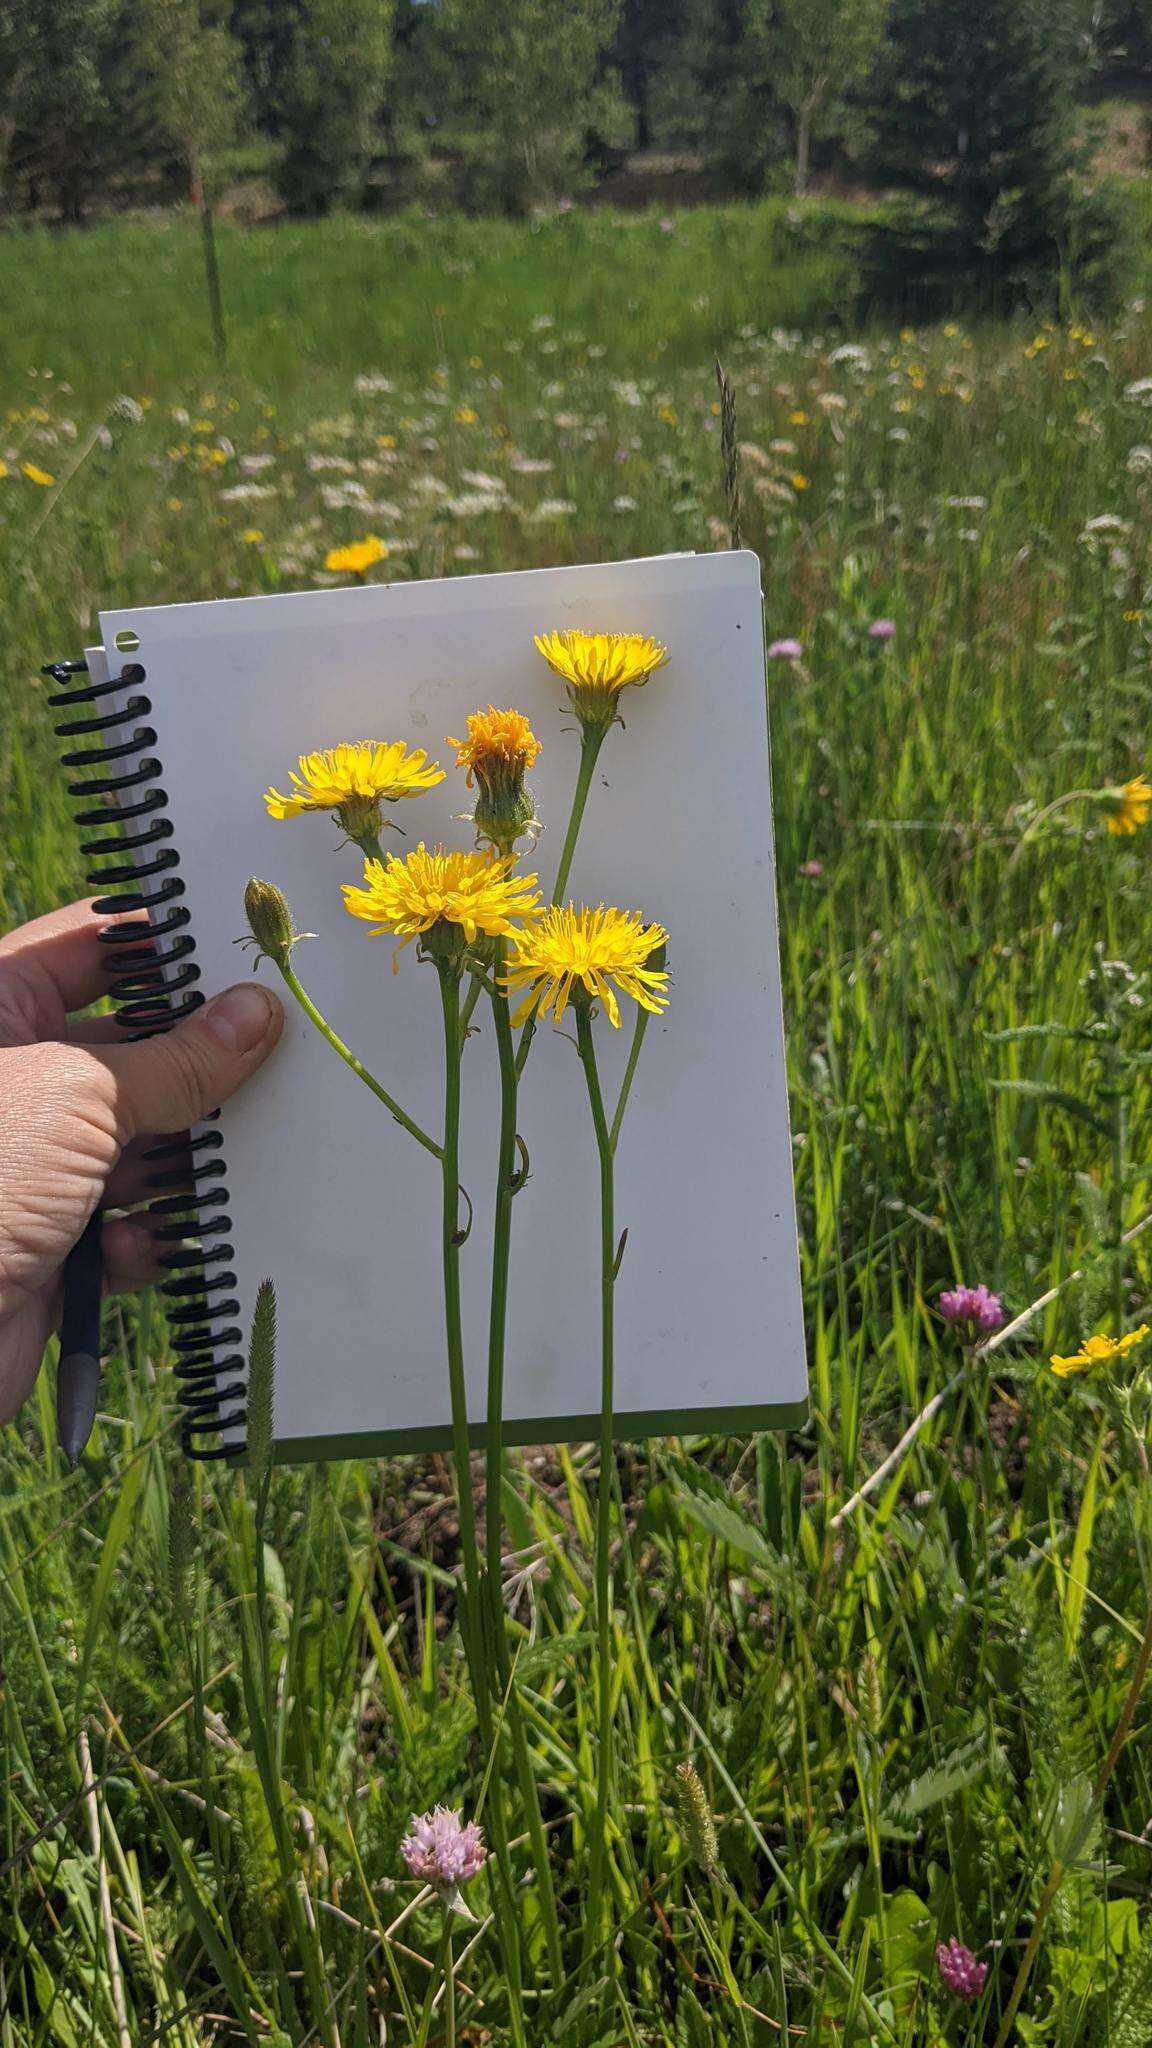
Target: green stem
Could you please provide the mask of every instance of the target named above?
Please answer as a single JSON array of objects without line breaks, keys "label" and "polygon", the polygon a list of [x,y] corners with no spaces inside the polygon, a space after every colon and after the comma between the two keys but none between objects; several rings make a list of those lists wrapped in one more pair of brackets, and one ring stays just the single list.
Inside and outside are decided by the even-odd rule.
[{"label": "green stem", "polygon": [[[566,833],[551,899],[552,906],[559,906],[565,893],[597,761],[608,727],[594,729],[585,726],[582,730],[580,764]],[[537,1027],[537,1016],[534,1011],[524,1023],[517,1055],[517,1073],[522,1074]]]},{"label": "green stem", "polygon": [[650,1011],[637,1003],[632,1043],[611,1127],[610,1136],[611,1150],[615,1153],[637,1066],[640,1053],[647,1027]]},{"label": "green stem", "polygon": [[563,1962],[558,1914],[547,1843],[519,1696],[508,1650],[502,1594],[502,1561],[503,1401],[512,1209],[516,1191],[517,1072],[508,1001],[499,984],[506,946],[499,940],[490,988],[501,1083],[501,1113],[490,1307],[486,1440],[486,1558],[491,1638],[507,1709],[514,1759],[537,1874],[538,1896],[555,1990],[563,1980]]},{"label": "green stem", "polygon": [[476,1666],[472,1675],[478,1698],[489,1696],[482,1642],[475,1633],[479,1613],[480,1567],[470,1460],[469,1430],[462,1332],[458,1241],[460,1200],[459,1189],[460,1073],[460,984],[453,964],[438,962],[444,1026],[445,1066],[444,1129],[442,1151],[442,1260],[453,1445],[464,1574],[465,1610],[471,1618],[465,1635],[472,1638]]},{"label": "green stem", "polygon": [[553,905],[561,904],[565,893],[594,771],[607,729],[584,727],[582,731],[580,764],[567,831],[562,850],[551,900]]},{"label": "green stem", "polygon": [[[487,1656],[481,1573],[472,1482],[462,1327],[459,1264],[459,1151],[462,1044],[459,977],[453,963],[437,961],[444,1025],[445,1063],[444,1133],[442,1152],[442,1245],[445,1315],[452,1421],[453,1455],[464,1572],[461,1594],[461,1631],[471,1676],[478,1726],[487,1757],[492,1758],[496,1735],[492,1706],[492,1685]],[[494,1763],[490,1783],[492,1831],[503,1904],[498,1917],[516,2038],[521,2038],[516,2014],[520,1995],[519,1929],[499,1770]]]},{"label": "green stem", "polygon": [[456,2048],[456,2011],[454,1965],[451,1922],[451,1908],[446,1904],[444,1908],[444,1944],[443,1967],[445,1992],[444,1999],[445,2024],[444,2039],[447,2048]]},{"label": "green stem", "polygon": [[470,986],[461,1009],[461,1039],[463,1043],[466,1038],[469,1026],[484,984],[483,976],[474,970],[471,975]]},{"label": "green stem", "polygon": [[442,1158],[442,1147],[410,1118],[330,1026],[314,1004],[291,967],[289,962],[279,968],[284,981],[302,1010],[332,1048],[385,1106],[396,1121],[438,1160]]},{"label": "green stem", "polygon": [[597,1631],[599,1740],[595,1816],[592,1830],[586,1939],[591,1945],[599,1933],[606,1860],[606,1837],[612,1751],[611,1571],[610,1557],[614,1400],[614,1292],[616,1255],[614,1209],[614,1166],[612,1140],[605,1112],[597,1064],[589,1001],[578,999],[575,1004],[579,1053],[584,1069],[600,1167],[601,1244],[601,1424],[595,1560],[595,1596]]}]

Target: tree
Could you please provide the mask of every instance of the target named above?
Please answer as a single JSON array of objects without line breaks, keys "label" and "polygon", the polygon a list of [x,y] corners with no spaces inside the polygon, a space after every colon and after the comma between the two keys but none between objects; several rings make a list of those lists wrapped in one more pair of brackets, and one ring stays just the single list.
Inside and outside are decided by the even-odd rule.
[{"label": "tree", "polygon": [[277,174],[278,187],[290,210],[320,216],[339,203],[359,200],[372,156],[392,61],[393,0],[296,0],[290,42],[277,97],[276,117],[284,148]]},{"label": "tree", "polygon": [[206,283],[215,348],[222,361],[226,354],[226,336],[214,231],[215,178],[222,150],[235,136],[242,101],[240,49],[226,27],[208,13],[203,0],[145,0],[143,47],[154,68],[157,116],[186,165],[190,195],[200,217]]},{"label": "tree", "polygon": [[113,0],[0,0],[0,201],[17,173],[22,174],[34,200],[45,190],[53,196],[63,220],[80,220],[94,182],[93,172],[107,138],[108,109],[102,73],[114,18]]},{"label": "tree", "polygon": [[748,32],[752,62],[772,75],[776,92],[792,113],[795,125],[794,186],[797,197],[804,197],[808,186],[812,140],[824,122],[830,121],[849,93],[866,83],[879,51],[890,0],[748,0]]},{"label": "tree", "polygon": [[877,252],[883,259],[885,244],[899,261],[901,241],[909,262],[946,288],[1017,296],[1066,265],[1087,273],[1103,264],[1121,229],[1110,194],[1086,191],[1079,180],[1075,90],[1085,59],[1077,29],[1082,11],[1078,0],[909,0],[895,0],[875,107],[881,170],[927,198],[929,208],[882,231]]},{"label": "tree", "polygon": [[606,56],[618,26],[621,0],[489,0],[444,0],[444,25],[456,62],[469,198],[476,204],[494,203],[513,213],[564,193],[580,178],[590,140],[621,128],[622,106],[617,86],[607,72]]},{"label": "tree", "polygon": [[659,122],[656,104],[662,84],[681,71],[691,0],[622,0],[619,22],[610,54],[624,93],[634,113],[637,147],[644,151],[663,138],[657,134]]}]

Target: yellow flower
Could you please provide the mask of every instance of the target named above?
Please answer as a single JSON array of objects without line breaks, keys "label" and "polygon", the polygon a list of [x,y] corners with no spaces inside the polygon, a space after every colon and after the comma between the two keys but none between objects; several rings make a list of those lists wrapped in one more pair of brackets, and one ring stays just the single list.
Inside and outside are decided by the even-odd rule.
[{"label": "yellow flower", "polygon": [[1147,823],[1152,801],[1152,786],[1142,774],[1107,793],[1112,809],[1108,821],[1108,831],[1115,836],[1132,836]]},{"label": "yellow flower", "polygon": [[809,416],[807,412],[801,409],[792,411],[789,415],[789,425],[797,427],[802,427],[809,424]]},{"label": "yellow flower", "polygon": [[42,469],[31,462],[26,462],[21,465],[21,472],[26,479],[35,485],[46,488],[52,486],[55,481],[54,475]]},{"label": "yellow flower", "polygon": [[348,573],[363,579],[368,569],[388,557],[388,548],[378,536],[368,535],[363,540],[344,547],[331,550],[325,557],[324,569],[336,573]]},{"label": "yellow flower", "polygon": [[0,479],[6,478],[9,472],[7,463],[0,459]]},{"label": "yellow flower", "polygon": [[377,446],[384,450],[394,450],[397,445],[397,440],[395,435],[391,434],[382,434],[377,437]]},{"label": "yellow flower", "polygon": [[478,415],[472,407],[466,405],[458,408],[454,415],[456,423],[468,426],[477,423]]},{"label": "yellow flower", "polygon": [[262,530],[250,526],[241,533],[241,540],[246,545],[258,545],[263,542],[265,536]]},{"label": "yellow flower", "polygon": [[1067,1356],[1053,1355],[1050,1361],[1052,1369],[1059,1377],[1067,1377],[1077,1373],[1090,1371],[1098,1366],[1111,1364],[1138,1344],[1148,1333],[1149,1325],[1143,1325],[1118,1340],[1106,1335],[1095,1335],[1087,1339],[1079,1352]]},{"label": "yellow flower", "polygon": [[481,934],[493,938],[514,934],[514,919],[533,915],[540,902],[536,875],[513,875],[514,860],[480,852],[428,851],[422,843],[404,859],[391,854],[386,861],[366,858],[363,889],[344,884],[343,895],[347,911],[373,926],[370,936],[395,935],[404,941],[392,963],[395,972],[400,952],[414,937],[425,939],[425,951],[439,958],[459,959]]},{"label": "yellow flower", "polygon": [[604,731],[616,715],[618,694],[627,686],[641,686],[670,659],[667,647],[649,636],[626,633],[588,633],[578,629],[535,636],[535,645],[550,667],[565,680],[574,710],[584,724]]},{"label": "yellow flower", "polygon": [[790,480],[794,490],[798,492],[803,492],[809,488],[809,479],[805,474],[797,472],[792,475]]},{"label": "yellow flower", "polygon": [[294,788],[287,796],[270,787],[263,797],[270,817],[286,821],[307,811],[333,811],[351,838],[380,830],[379,804],[416,796],[446,779],[438,764],[427,765],[425,749],[407,750],[403,743],[364,742],[356,744],[344,743],[331,750],[317,751],[299,758],[298,771],[289,771]]},{"label": "yellow flower", "polygon": [[542,1017],[551,1009],[558,1023],[577,985],[587,997],[603,1000],[612,1026],[619,1027],[620,1017],[613,984],[647,1010],[657,1014],[667,1007],[668,972],[649,964],[653,955],[667,943],[667,932],[657,924],[645,925],[639,913],[601,906],[596,909],[553,906],[514,936],[515,953],[504,978],[508,992],[528,992],[513,1022],[519,1023],[538,1007]]},{"label": "yellow flower", "polygon": [[501,711],[490,705],[487,711],[468,715],[466,741],[449,736],[447,743],[457,749],[457,765],[466,767],[468,787],[478,780],[480,788],[473,819],[479,836],[490,841],[502,854],[510,854],[517,839],[537,824],[532,799],[523,782],[542,749],[525,716],[515,709]]}]

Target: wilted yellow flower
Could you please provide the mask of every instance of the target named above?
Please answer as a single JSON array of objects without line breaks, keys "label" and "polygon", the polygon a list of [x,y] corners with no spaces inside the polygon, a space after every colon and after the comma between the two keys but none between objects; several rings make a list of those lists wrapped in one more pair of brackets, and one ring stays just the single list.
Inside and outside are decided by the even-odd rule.
[{"label": "wilted yellow flower", "polygon": [[514,709],[501,711],[490,705],[487,711],[467,715],[468,738],[464,742],[449,735],[446,743],[458,749],[457,765],[466,767],[468,785],[472,786],[474,773],[481,778],[494,778],[503,770],[524,774],[532,767],[541,750],[541,744],[536,738],[525,715]]},{"label": "wilted yellow flower", "polygon": [[656,1014],[667,1008],[668,975],[662,966],[653,968],[649,961],[667,942],[667,932],[657,924],[645,925],[639,913],[600,906],[596,909],[553,906],[514,936],[515,954],[503,979],[510,994],[528,992],[513,1021],[519,1023],[538,1007],[542,1017],[551,1009],[558,1022],[576,987],[603,1002],[612,1026],[619,1027],[620,1017],[613,984],[647,1010]]},{"label": "wilted yellow flower", "polygon": [[21,465],[21,472],[26,479],[35,485],[46,488],[52,486],[55,481],[54,475],[42,469],[32,462],[26,462]]},{"label": "wilted yellow flower", "polygon": [[388,548],[378,536],[368,535],[362,541],[332,550],[325,557],[325,569],[331,572],[352,574],[362,579],[369,568],[388,557]]},{"label": "wilted yellow flower", "polygon": [[585,725],[605,729],[616,715],[618,694],[627,686],[642,686],[654,672],[668,662],[669,650],[650,636],[628,633],[588,633],[576,629],[535,636],[535,646],[555,672],[565,680],[574,710]]},{"label": "wilted yellow flower", "polygon": [[1149,1326],[1143,1325],[1118,1340],[1106,1335],[1095,1335],[1087,1339],[1079,1352],[1067,1356],[1053,1355],[1050,1361],[1052,1369],[1058,1376],[1065,1377],[1092,1370],[1098,1366],[1109,1365],[1129,1351],[1147,1335]]},{"label": "wilted yellow flower", "polygon": [[468,715],[466,741],[449,736],[447,743],[457,748],[457,764],[466,768],[469,788],[477,780],[480,790],[473,818],[478,834],[490,841],[502,854],[510,854],[517,839],[537,823],[530,793],[525,789],[524,778],[542,749],[525,716],[514,708],[502,711],[490,705],[487,711]]},{"label": "wilted yellow flower", "polygon": [[1107,822],[1109,832],[1116,836],[1131,836],[1147,823],[1152,801],[1152,786],[1142,774],[1105,793],[1111,809]]},{"label": "wilted yellow flower", "polygon": [[270,787],[263,796],[270,817],[287,820],[307,811],[333,811],[350,837],[357,838],[380,829],[380,804],[416,796],[446,779],[438,764],[428,764],[425,749],[408,750],[403,743],[364,742],[356,744],[343,743],[330,750],[318,751],[298,758],[298,771],[289,771],[294,788],[287,796]]},{"label": "wilted yellow flower", "polygon": [[451,957],[474,943],[481,934],[494,938],[514,934],[514,919],[532,915],[540,901],[536,875],[513,875],[514,860],[480,852],[447,851],[440,846],[430,853],[422,843],[404,859],[391,854],[385,862],[366,858],[363,889],[344,884],[343,893],[346,910],[373,926],[369,936],[394,935],[403,939],[392,967],[398,966],[398,955],[412,938],[425,937],[431,953]]}]

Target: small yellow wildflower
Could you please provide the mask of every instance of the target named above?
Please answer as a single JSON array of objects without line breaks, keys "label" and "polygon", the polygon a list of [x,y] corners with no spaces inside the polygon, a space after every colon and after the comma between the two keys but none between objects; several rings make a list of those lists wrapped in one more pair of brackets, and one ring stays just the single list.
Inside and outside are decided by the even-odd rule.
[{"label": "small yellow wildflower", "polygon": [[413,938],[425,939],[427,951],[437,957],[457,958],[482,935],[493,938],[514,935],[514,919],[533,915],[540,901],[536,875],[513,875],[514,860],[479,852],[446,851],[440,846],[430,853],[422,843],[404,859],[391,854],[386,861],[366,858],[363,889],[344,884],[343,895],[347,912],[371,925],[370,936],[395,935],[403,942],[392,962],[395,971],[400,953]]},{"label": "small yellow wildflower", "polygon": [[1145,612],[1143,608],[1137,608],[1124,611],[1122,615],[1124,622],[1129,623],[1139,623],[1145,618]]},{"label": "small yellow wildflower", "polygon": [[803,427],[809,424],[810,416],[805,410],[799,409],[789,413],[789,425],[796,427]]},{"label": "small yellow wildflower", "polygon": [[51,487],[55,481],[54,475],[44,470],[31,462],[26,462],[21,465],[21,472],[26,479],[33,484],[43,488]]},{"label": "small yellow wildflower", "polygon": [[466,741],[449,736],[447,743],[457,749],[457,765],[466,768],[469,788],[477,780],[480,788],[473,819],[479,837],[489,840],[502,854],[509,855],[518,837],[538,826],[530,793],[525,789],[524,778],[541,751],[541,744],[532,732],[528,719],[516,709],[501,711],[490,705],[487,711],[468,715]]},{"label": "small yellow wildflower", "polygon": [[8,476],[9,472],[7,463],[0,459],[0,480]]},{"label": "small yellow wildflower", "polygon": [[397,437],[393,434],[382,434],[377,437],[377,445],[383,450],[394,450],[397,445]]},{"label": "small yellow wildflower", "polygon": [[1039,334],[1024,348],[1024,354],[1027,359],[1032,360],[1040,353],[1050,345],[1047,335]]},{"label": "small yellow wildflower", "polygon": [[1108,831],[1115,836],[1132,836],[1147,823],[1152,803],[1152,787],[1142,773],[1107,793],[1112,806],[1108,822]]},{"label": "small yellow wildflower", "polygon": [[803,473],[797,472],[792,474],[790,481],[793,489],[798,492],[803,492],[809,488],[809,478]]},{"label": "small yellow wildflower", "polygon": [[667,647],[649,636],[632,633],[588,633],[577,629],[535,636],[535,646],[553,670],[565,680],[574,710],[586,728],[605,730],[617,714],[617,700],[624,687],[641,686],[670,659]]},{"label": "small yellow wildflower", "polygon": [[1079,1352],[1067,1356],[1053,1355],[1050,1360],[1053,1373],[1062,1378],[1110,1364],[1127,1353],[1148,1334],[1149,1325],[1143,1325],[1118,1340],[1106,1335],[1095,1335],[1087,1339]]},{"label": "small yellow wildflower", "polygon": [[466,426],[476,424],[479,416],[472,407],[465,405],[456,409],[454,416],[456,423]]},{"label": "small yellow wildflower", "polygon": [[674,407],[669,404],[661,404],[658,409],[658,417],[662,423],[672,426],[678,425],[678,415]]},{"label": "small yellow wildflower", "polygon": [[246,545],[258,545],[262,543],[265,537],[262,530],[251,526],[241,534],[241,540]]},{"label": "small yellow wildflower", "polygon": [[619,1027],[620,1015],[613,984],[647,1010],[657,1014],[667,1008],[668,975],[663,966],[651,967],[650,961],[667,943],[667,932],[657,924],[645,925],[639,913],[600,906],[595,909],[553,906],[514,935],[515,955],[503,979],[510,993],[528,992],[513,1021],[518,1024],[537,1008],[542,1017],[551,1009],[558,1023],[575,990],[603,1002],[613,1027]]},{"label": "small yellow wildflower", "polygon": [[356,839],[377,833],[381,825],[380,804],[417,796],[446,779],[438,764],[428,764],[425,749],[407,750],[403,743],[364,742],[356,744],[344,743],[331,750],[317,751],[299,758],[297,771],[289,771],[294,788],[287,796],[270,787],[263,796],[269,815],[278,821],[293,818],[307,811],[333,811],[349,837]]},{"label": "small yellow wildflower", "polygon": [[325,557],[324,568],[330,572],[351,574],[363,580],[368,569],[388,558],[388,548],[378,536],[368,534],[362,541],[332,550]]}]

